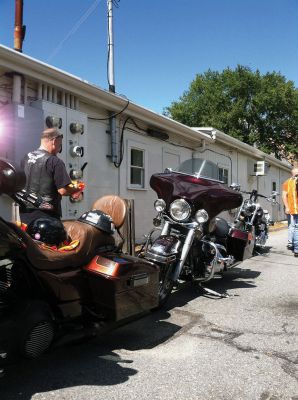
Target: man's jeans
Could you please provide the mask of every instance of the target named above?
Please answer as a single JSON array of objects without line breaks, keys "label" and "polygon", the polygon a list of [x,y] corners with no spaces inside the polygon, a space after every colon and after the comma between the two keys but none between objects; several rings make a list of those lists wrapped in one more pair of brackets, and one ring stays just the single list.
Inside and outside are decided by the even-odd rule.
[{"label": "man's jeans", "polygon": [[288,243],[293,245],[295,254],[296,253],[298,253],[298,214],[293,214],[295,215],[288,215],[288,221],[289,225],[288,230]]}]

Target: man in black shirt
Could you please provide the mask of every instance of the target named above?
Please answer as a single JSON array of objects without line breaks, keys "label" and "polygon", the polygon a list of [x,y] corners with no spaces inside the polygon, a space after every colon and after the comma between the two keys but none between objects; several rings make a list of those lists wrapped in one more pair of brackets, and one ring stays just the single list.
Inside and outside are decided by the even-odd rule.
[{"label": "man in black shirt", "polygon": [[27,180],[25,188],[23,192],[24,204],[20,209],[21,222],[28,224],[37,218],[48,216],[60,219],[62,214],[61,209],[61,196],[70,196],[75,197],[81,194],[79,189],[69,186],[71,180],[66,170],[64,162],[57,157],[57,153],[61,151],[63,135],[59,132],[57,128],[50,128],[43,131],[41,137],[41,144],[39,149],[29,153],[24,157],[23,165],[26,175]]}]

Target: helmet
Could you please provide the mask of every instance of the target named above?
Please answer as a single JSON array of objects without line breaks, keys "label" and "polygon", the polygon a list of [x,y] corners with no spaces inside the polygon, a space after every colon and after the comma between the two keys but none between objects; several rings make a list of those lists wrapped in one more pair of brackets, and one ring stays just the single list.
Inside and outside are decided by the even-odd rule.
[{"label": "helmet", "polygon": [[63,242],[67,239],[67,235],[63,225],[61,221],[57,219],[53,218],[38,218],[29,223],[26,232],[34,239],[45,243],[49,245],[54,245],[58,246],[59,244]]},{"label": "helmet", "polygon": [[94,209],[87,212],[82,215],[78,220],[78,221],[89,224],[95,227],[100,230],[105,232],[109,234],[113,234],[115,231],[115,227],[112,218],[107,214],[99,210]]},{"label": "helmet", "polygon": [[9,194],[18,192],[18,191],[22,190],[26,183],[26,176],[23,170],[19,168],[16,164],[9,161],[3,158],[0,158],[0,194],[3,193]]}]

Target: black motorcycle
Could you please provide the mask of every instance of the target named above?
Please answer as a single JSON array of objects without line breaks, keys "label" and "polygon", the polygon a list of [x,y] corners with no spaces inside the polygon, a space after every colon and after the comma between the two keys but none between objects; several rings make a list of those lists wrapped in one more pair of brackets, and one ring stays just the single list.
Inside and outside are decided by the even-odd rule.
[{"label": "black motorcycle", "polygon": [[[47,247],[35,240],[13,223],[8,222],[0,217],[0,377],[4,372],[4,368],[19,357],[36,358],[56,344],[95,335],[103,329],[162,306],[168,298],[174,286],[182,280],[197,280],[200,284],[209,280],[216,274],[221,274],[243,260],[252,256],[256,238],[255,231],[246,224],[240,227],[230,225],[217,215],[223,211],[239,207],[243,200],[242,195],[223,184],[218,178],[218,167],[207,160],[191,159],[182,164],[179,170],[152,175],[150,185],[159,194],[154,206],[159,215],[154,219],[155,231],[150,233],[145,247],[138,258],[122,253],[120,241],[115,240],[116,233],[125,221],[126,207],[124,200],[114,195],[103,196],[93,204],[92,210],[86,212],[78,220],[62,222],[70,240],[79,243],[73,250],[60,252]],[[0,194],[8,194],[15,198],[14,194],[22,190],[25,184],[25,174],[6,160],[0,159]],[[205,287],[207,292],[223,296]]]},{"label": "black motorcycle", "polygon": [[[160,293],[163,301],[167,299],[174,285],[180,281],[195,280],[201,284],[210,280],[217,274],[221,274],[253,255],[256,241],[256,232],[255,227],[248,224],[230,224],[224,219],[218,216],[222,211],[238,208],[243,204],[242,194],[234,188],[230,188],[219,180],[219,170],[216,164],[202,159],[192,159],[184,162],[175,170],[168,169],[163,173],[155,174],[151,177],[150,184],[157,194],[158,198],[154,205],[158,213],[153,222],[155,226],[147,236],[147,240],[141,252],[140,256],[159,264],[162,276]],[[216,295],[223,296],[205,287],[201,289]],[[257,229],[261,229],[260,224]]]},{"label": "black motorcycle", "polygon": [[[271,196],[265,196],[261,194],[256,190],[250,191],[252,192],[243,191],[241,192],[245,194],[249,194],[249,198],[244,199],[240,207],[237,215],[235,219],[235,227],[245,230],[250,230],[254,229],[255,233],[255,247],[264,247],[267,241],[268,237],[268,229],[270,225],[274,225],[274,222],[271,218],[268,210],[264,209],[258,201],[258,198],[263,198],[272,203],[273,204],[277,204],[276,196],[279,194],[275,191],[272,192]],[[238,187],[234,186],[234,189],[241,189]]]},{"label": "black motorcycle", "polygon": [[[159,265],[121,252],[121,237],[117,241],[116,230],[120,228],[126,218],[126,204],[119,196],[107,195],[97,200],[90,211],[86,212],[77,220],[63,222],[67,236],[71,239],[70,245],[62,247],[63,251],[53,248],[42,242],[33,239],[30,235],[15,224],[6,221],[0,217],[0,378],[4,373],[4,367],[12,363],[22,356],[26,358],[36,358],[53,346],[94,336],[114,325],[158,307],[159,303]],[[0,158],[0,194],[8,194],[17,199],[16,192],[21,191],[25,183],[24,172],[19,170],[11,163]],[[34,237],[41,239],[48,229],[52,229],[51,220],[38,219],[34,223],[41,231],[34,231]]]}]

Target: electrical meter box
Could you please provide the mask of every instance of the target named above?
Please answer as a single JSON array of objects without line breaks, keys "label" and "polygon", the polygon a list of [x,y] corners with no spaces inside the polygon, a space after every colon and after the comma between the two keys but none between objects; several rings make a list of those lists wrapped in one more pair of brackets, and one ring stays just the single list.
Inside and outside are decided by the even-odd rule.
[{"label": "electrical meter box", "polygon": [[[39,100],[31,103],[33,107],[42,110],[44,128],[54,126],[58,128],[63,135],[62,150],[59,156],[64,162],[67,170],[72,180],[78,180],[87,181],[88,157],[86,153],[87,117],[85,113],[43,100]],[[62,198],[62,219],[76,219],[86,211],[86,202],[84,199],[88,198],[88,186],[87,184],[83,194],[83,199],[80,201],[73,201],[70,197],[66,196]]]}]

